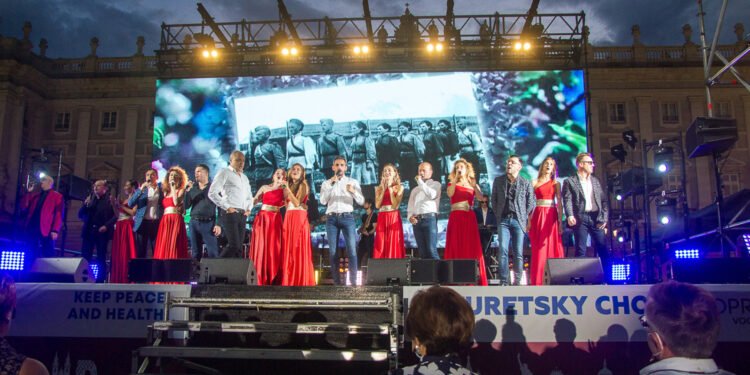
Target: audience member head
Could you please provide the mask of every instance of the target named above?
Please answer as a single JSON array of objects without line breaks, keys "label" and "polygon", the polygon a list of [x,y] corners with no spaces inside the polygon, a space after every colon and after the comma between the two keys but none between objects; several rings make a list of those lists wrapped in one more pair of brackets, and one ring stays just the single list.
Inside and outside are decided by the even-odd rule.
[{"label": "audience member head", "polygon": [[406,321],[406,333],[413,341],[413,345],[418,355],[443,356],[456,353],[470,345],[475,322],[473,312],[465,298],[452,289],[438,286],[433,286],[428,289],[419,291],[412,297]]},{"label": "audience member head", "polygon": [[7,274],[2,274],[0,277],[0,337],[4,337],[7,333],[10,327],[16,305],[16,287],[13,279]]},{"label": "audience member head", "polygon": [[648,330],[648,344],[655,358],[662,359],[673,357],[700,358],[710,358],[716,345],[719,333],[719,314],[716,301],[712,295],[705,290],[690,284],[672,281],[653,285],[649,291],[645,307],[645,315],[642,319],[642,323]]}]

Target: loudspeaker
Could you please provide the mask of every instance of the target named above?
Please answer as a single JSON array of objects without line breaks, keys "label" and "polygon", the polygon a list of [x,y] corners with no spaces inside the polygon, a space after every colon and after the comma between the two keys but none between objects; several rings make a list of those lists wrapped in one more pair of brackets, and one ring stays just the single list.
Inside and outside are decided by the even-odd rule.
[{"label": "loudspeaker", "polygon": [[592,284],[602,284],[604,280],[603,270],[600,258],[596,257],[581,257],[577,258],[552,258],[547,260],[544,276],[544,285],[550,285]]},{"label": "loudspeaker", "polygon": [[191,281],[192,275],[192,259],[163,259],[138,258],[130,260],[128,270],[129,282],[187,282]]},{"label": "loudspeaker", "polygon": [[439,265],[441,261],[437,259],[412,259],[410,265],[410,284],[418,284],[427,285],[439,283]]},{"label": "loudspeaker", "polygon": [[204,284],[229,284],[252,285],[257,285],[256,271],[252,260],[245,258],[203,258],[200,263],[200,272],[199,283]]},{"label": "loudspeaker", "polygon": [[711,155],[715,153],[720,153],[728,150],[735,144],[738,139],[738,131],[736,119],[711,118],[697,117],[689,127],[685,135],[685,143],[686,149],[689,153],[689,158]]},{"label": "loudspeaker", "polygon": [[410,259],[374,259],[370,258],[368,262],[366,285],[408,285],[410,282]]},{"label": "loudspeaker", "polygon": [[71,283],[92,283],[95,281],[87,260],[83,258],[78,258],[65,257],[61,258],[39,258],[35,260],[26,276],[27,282],[48,282]]},{"label": "loudspeaker", "polygon": [[71,174],[68,174],[60,177],[60,181],[57,182],[58,190],[66,199],[78,200],[82,201],[86,199],[90,192],[91,184],[88,180],[81,178]]},{"label": "loudspeaker", "polygon": [[702,259],[675,259],[672,264],[672,276],[675,280],[697,284],[705,283],[722,284],[730,283],[735,284],[746,284],[750,283],[750,258],[704,258]]},{"label": "loudspeaker", "polygon": [[439,267],[438,274],[440,282],[446,284],[477,284],[479,276],[478,263],[476,259],[453,259],[451,260],[444,260],[440,262]]}]

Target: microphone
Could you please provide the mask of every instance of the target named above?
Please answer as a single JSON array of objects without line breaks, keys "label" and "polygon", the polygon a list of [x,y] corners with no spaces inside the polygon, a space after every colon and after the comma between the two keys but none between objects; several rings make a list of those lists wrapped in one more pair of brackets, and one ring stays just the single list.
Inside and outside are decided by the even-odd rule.
[{"label": "microphone", "polygon": [[[340,179],[343,175],[343,171],[336,171],[335,176],[339,178]],[[334,179],[331,184],[331,186],[335,186],[336,182],[338,182],[338,179]]]}]

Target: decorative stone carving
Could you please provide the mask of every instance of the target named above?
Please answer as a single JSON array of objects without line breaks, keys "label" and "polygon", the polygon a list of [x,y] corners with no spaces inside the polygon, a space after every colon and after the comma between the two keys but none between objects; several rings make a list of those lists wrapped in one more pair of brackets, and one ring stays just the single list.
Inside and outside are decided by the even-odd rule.
[{"label": "decorative stone carving", "polygon": [[143,36],[138,36],[137,38],[136,45],[137,47],[136,56],[142,56],[143,54],[143,49],[145,45],[145,37]]},{"label": "decorative stone carving", "polygon": [[640,41],[641,35],[640,26],[637,24],[632,26],[631,30],[631,34],[633,39],[633,45],[642,45],[641,39]]},{"label": "decorative stone carving", "polygon": [[89,45],[91,49],[90,57],[97,57],[97,54],[96,54],[99,44],[99,39],[96,37],[92,37]]},{"label": "decorative stone carving", "polygon": [[690,24],[684,24],[682,28],[682,33],[684,37],[685,41],[684,46],[693,45],[693,43],[691,39],[692,35],[692,28]]},{"label": "decorative stone carving", "polygon": [[737,38],[737,43],[740,44],[744,44],[745,42],[745,31],[744,24],[742,23],[736,23],[734,26],[734,31]]},{"label": "decorative stone carving", "polygon": [[46,51],[48,47],[48,41],[44,38],[43,37],[40,41],[39,46],[39,55],[42,57],[46,57]]}]

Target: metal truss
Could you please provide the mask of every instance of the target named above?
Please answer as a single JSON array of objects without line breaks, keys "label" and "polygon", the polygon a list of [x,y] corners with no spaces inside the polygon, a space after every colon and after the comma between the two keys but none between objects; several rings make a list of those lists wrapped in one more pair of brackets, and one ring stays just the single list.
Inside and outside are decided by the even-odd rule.
[{"label": "metal truss", "polygon": [[[199,11],[205,21],[195,24],[162,24],[160,49],[156,51],[161,76],[204,76],[276,73],[283,71],[289,73],[394,71],[407,68],[412,71],[455,69],[488,69],[505,68],[527,69],[583,68],[587,33],[584,13],[528,14],[452,15],[451,10],[447,16],[415,16],[407,9],[403,15],[390,17],[307,19],[295,20],[286,17],[285,8],[280,8],[281,20],[263,21],[215,22],[199,3]],[[428,42],[441,43],[444,50],[440,53],[428,54],[424,49]],[[216,49],[220,58],[210,61],[201,57],[201,51],[207,48]],[[280,49],[285,46],[294,46],[300,50],[299,56],[281,56]],[[352,46],[367,44],[372,52],[365,55],[357,55],[352,52]],[[529,41],[533,46],[529,51],[518,51],[512,47],[516,41]]]}]

